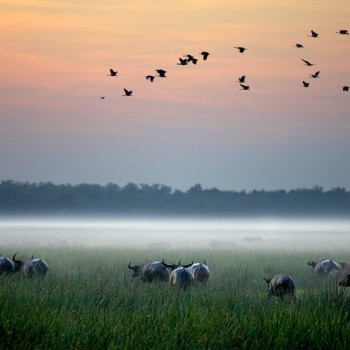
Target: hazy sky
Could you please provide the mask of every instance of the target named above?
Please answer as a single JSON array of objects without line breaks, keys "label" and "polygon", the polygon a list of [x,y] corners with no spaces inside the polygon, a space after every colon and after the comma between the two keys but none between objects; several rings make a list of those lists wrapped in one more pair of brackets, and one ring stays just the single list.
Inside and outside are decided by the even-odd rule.
[{"label": "hazy sky", "polygon": [[[342,91],[342,85],[350,85],[350,36],[336,34],[341,29],[350,29],[350,0],[291,1],[231,0],[149,0],[145,1],[79,0],[0,0],[0,180],[10,179],[31,182],[50,181],[56,183],[116,183],[122,186],[129,182],[167,185],[184,190],[199,182],[205,188],[231,189],[236,190],[296,188],[319,185],[327,189],[340,186],[350,189],[350,94]],[[185,54],[191,54],[199,58],[198,65],[178,66],[178,58]],[[159,68],[167,70],[167,79],[156,78],[152,84],[144,78]],[[236,79],[244,74],[251,91],[241,91]],[[199,55],[200,51],[210,51],[209,59],[204,62]],[[133,97],[122,97],[124,87],[133,91]],[[109,77],[109,67],[118,70],[118,77]],[[248,50],[242,55],[233,46],[244,46]],[[319,33],[319,39],[308,37],[312,29]],[[312,67],[303,66],[302,58],[316,64]],[[310,79],[310,74],[321,71],[319,79]],[[309,88],[302,88],[302,80],[310,82]],[[295,43],[304,44],[303,50],[293,47]]]}]

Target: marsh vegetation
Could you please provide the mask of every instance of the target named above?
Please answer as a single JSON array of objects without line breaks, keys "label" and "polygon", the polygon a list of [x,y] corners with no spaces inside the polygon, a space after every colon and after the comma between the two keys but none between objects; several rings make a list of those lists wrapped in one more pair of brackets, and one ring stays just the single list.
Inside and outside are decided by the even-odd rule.
[{"label": "marsh vegetation", "polygon": [[[337,286],[336,279],[317,278],[307,264],[310,259],[334,258],[339,261],[350,261],[350,251],[346,239],[347,223],[338,235],[344,235],[343,242],[324,233],[322,242],[311,245],[316,241],[314,236],[298,246],[295,241],[281,234],[280,239],[271,236],[271,229],[264,232],[260,230],[261,240],[245,240],[246,235],[253,237],[258,234],[259,229],[249,231],[243,230],[230,241],[225,229],[217,230],[217,241],[232,242],[220,246],[211,244],[214,227],[209,231],[191,228],[185,235],[178,230],[162,230],[165,243],[171,234],[176,244],[156,246],[153,241],[137,240],[135,231],[129,231],[130,241],[107,241],[100,226],[106,245],[101,244],[97,234],[95,238],[98,244],[94,244],[92,239],[84,241],[81,231],[60,228],[68,236],[53,245],[53,233],[47,227],[43,227],[36,238],[30,242],[28,226],[20,230],[7,225],[1,227],[1,237],[7,231],[17,243],[9,239],[1,248],[2,255],[11,256],[13,249],[21,249],[23,255],[39,255],[49,264],[50,272],[45,278],[25,278],[21,275],[0,276],[0,349],[20,348],[85,349],[89,348],[102,349],[270,349],[345,349],[350,340],[350,298],[348,289]],[[211,270],[210,278],[206,287],[193,286],[185,292],[164,283],[143,283],[132,275],[127,266],[130,260],[136,263],[149,259],[164,259],[177,262],[180,258],[185,262],[206,260]],[[296,281],[296,296],[282,298],[268,297],[267,286],[262,277],[271,277],[277,273],[289,273]],[[201,244],[193,245],[201,236],[206,238]],[[339,244],[329,245],[331,239],[336,239]],[[20,242],[19,237],[26,238],[25,244]],[[49,238],[44,243],[40,238],[45,236]],[[303,232],[296,230],[295,237]],[[182,233],[189,238],[183,241]]]}]

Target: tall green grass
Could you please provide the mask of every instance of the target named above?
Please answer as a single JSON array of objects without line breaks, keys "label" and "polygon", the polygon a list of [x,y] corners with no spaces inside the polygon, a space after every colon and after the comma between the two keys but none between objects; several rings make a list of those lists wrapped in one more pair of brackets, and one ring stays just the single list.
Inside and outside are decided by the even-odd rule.
[{"label": "tall green grass", "polygon": [[[290,251],[273,251],[254,249],[218,250],[171,250],[164,252],[146,249],[88,248],[48,248],[41,248],[42,256],[50,265],[50,274],[43,278],[27,279],[20,275],[0,276],[0,349],[212,349],[347,349],[350,343],[350,302],[348,290],[338,287],[335,279],[316,279],[306,261],[322,256],[325,252]],[[142,262],[145,258],[187,262],[206,260],[211,270],[210,280],[206,288],[194,286],[185,292],[162,283],[145,284],[132,277],[127,265],[130,260],[134,263]],[[296,298],[267,298],[267,287],[263,277],[269,277],[276,273],[292,274],[297,286]],[[339,259],[345,260],[344,251],[340,251]]]}]

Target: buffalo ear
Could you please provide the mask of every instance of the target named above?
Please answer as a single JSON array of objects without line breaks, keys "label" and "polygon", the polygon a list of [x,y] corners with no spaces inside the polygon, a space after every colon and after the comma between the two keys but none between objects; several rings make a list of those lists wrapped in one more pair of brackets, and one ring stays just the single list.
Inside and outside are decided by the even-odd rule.
[{"label": "buffalo ear", "polygon": [[268,285],[271,281],[271,278],[267,278],[263,277],[263,278],[267,283]]}]

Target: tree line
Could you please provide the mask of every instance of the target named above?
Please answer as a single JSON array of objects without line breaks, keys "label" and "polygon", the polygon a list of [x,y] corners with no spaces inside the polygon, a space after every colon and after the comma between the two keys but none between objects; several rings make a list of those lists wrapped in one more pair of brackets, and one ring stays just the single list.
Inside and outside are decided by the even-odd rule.
[{"label": "tree line", "polygon": [[270,191],[260,190],[244,191],[218,190],[217,188],[205,189],[199,184],[194,185],[186,191],[175,190],[168,186],[157,184],[138,184],[132,183],[122,186],[112,183],[104,185],[82,183],[77,185],[65,184],[56,185],[49,182],[32,183],[7,180],[0,183],[0,215],[94,215],[123,216],[149,215],[164,216],[216,216],[227,217],[250,216],[266,216],[270,215],[281,216],[329,216],[350,217],[350,192],[340,187],[325,191],[321,186],[289,190],[276,190]]}]

